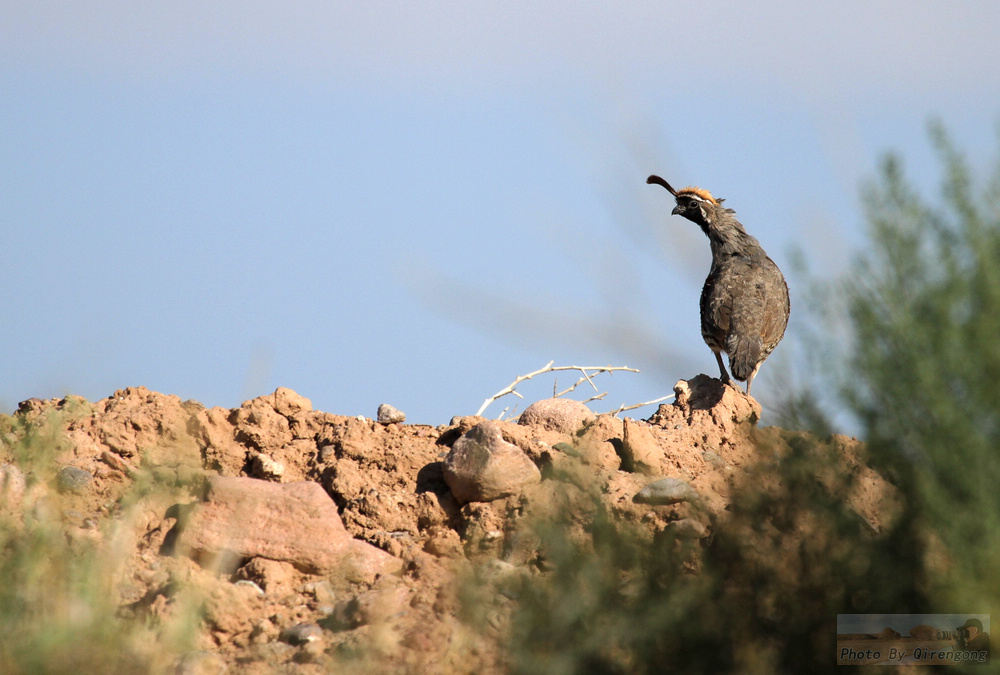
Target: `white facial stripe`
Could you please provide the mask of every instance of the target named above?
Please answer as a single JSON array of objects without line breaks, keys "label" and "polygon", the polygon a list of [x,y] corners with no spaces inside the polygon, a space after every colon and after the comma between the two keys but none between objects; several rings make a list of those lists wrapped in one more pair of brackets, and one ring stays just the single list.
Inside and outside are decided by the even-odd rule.
[{"label": "white facial stripe", "polygon": [[706,204],[710,203],[708,200],[695,193],[690,192],[681,193],[678,197],[684,197]]}]

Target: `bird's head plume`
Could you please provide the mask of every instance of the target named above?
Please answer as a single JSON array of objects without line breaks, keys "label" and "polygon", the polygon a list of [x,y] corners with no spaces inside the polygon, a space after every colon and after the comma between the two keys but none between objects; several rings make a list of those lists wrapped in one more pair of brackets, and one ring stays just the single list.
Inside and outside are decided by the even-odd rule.
[{"label": "bird's head plume", "polygon": [[705,208],[708,204],[719,206],[724,200],[713,197],[710,192],[704,189],[692,186],[676,190],[664,179],[656,175],[650,175],[647,179],[646,183],[660,185],[670,192],[675,198],[677,205],[671,212],[675,215],[681,215],[695,222],[706,222],[710,217],[709,209]]},{"label": "bird's head plume", "polygon": [[656,184],[660,185],[666,189],[677,199],[684,197],[696,199],[709,202],[713,204],[719,204],[725,200],[713,197],[709,191],[695,186],[691,186],[676,190],[665,180],[657,175],[651,175],[646,180],[647,184]]}]

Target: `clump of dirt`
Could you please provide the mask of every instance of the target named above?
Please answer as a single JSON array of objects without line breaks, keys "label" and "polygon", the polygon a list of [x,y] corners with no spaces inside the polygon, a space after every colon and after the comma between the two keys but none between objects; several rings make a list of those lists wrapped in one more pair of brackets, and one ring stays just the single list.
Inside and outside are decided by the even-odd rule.
[{"label": "clump of dirt", "polygon": [[[782,453],[797,434],[772,427],[759,428],[760,406],[737,389],[700,375],[677,384],[675,403],[661,406],[647,421],[592,415],[578,404],[553,399],[522,415],[526,423],[490,422],[489,433],[469,433],[487,420],[462,416],[441,427],[383,422],[313,410],[309,400],[284,387],[228,411],[135,387],[92,403],[77,397],[22,402],[0,448],[0,493],[5,509],[27,513],[42,503],[56,504],[68,536],[81,536],[125,551],[115,584],[120,615],[166,625],[182,611],[183,598],[196,596],[204,606],[191,650],[177,662],[187,672],[269,673],[293,663],[300,673],[352,666],[397,672],[502,673],[505,659],[496,641],[485,640],[464,618],[460,582],[473,571],[502,585],[505,578],[545,573],[544,551],[524,523],[555,510],[575,510],[581,537],[595,496],[614,517],[660,532],[670,527],[688,537],[708,540],[737,487],[768,476],[750,469]],[[489,443],[502,444],[504,453],[521,451],[541,473],[492,501],[458,501],[444,471],[452,446],[465,437],[464,479],[475,483],[480,465],[495,454]],[[856,479],[844,499],[877,531],[892,514],[892,488],[863,462],[860,442],[838,435],[829,440]],[[15,450],[40,429],[52,429],[52,456],[31,463]],[[126,523],[126,537],[104,542],[103,522],[114,518]],[[261,489],[257,481],[283,485],[309,481],[325,491]],[[219,512],[234,532],[227,545],[188,544],[218,539]],[[496,637],[503,633],[503,617],[486,620]],[[463,488],[463,500],[482,493]]]}]

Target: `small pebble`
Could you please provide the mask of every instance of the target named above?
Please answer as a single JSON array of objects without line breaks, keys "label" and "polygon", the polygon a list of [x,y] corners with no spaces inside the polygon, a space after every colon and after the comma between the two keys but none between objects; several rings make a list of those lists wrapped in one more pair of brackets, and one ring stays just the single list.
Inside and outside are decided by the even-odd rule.
[{"label": "small pebble", "polygon": [[318,459],[320,463],[331,463],[336,461],[336,446],[332,444],[328,445],[325,445],[318,450]]},{"label": "small pebble", "polygon": [[635,502],[655,505],[663,505],[672,504],[684,501],[692,501],[698,497],[697,491],[686,481],[676,478],[663,478],[647,485],[641,489],[634,499]]},{"label": "small pebble", "polygon": [[59,491],[64,493],[69,492],[77,494],[85,492],[92,482],[94,477],[88,472],[75,466],[65,466],[57,473],[56,480],[57,486]]},{"label": "small pebble", "polygon": [[336,593],[331,583],[327,580],[323,580],[318,582],[306,584],[303,590],[314,595],[317,601],[322,604],[329,604],[331,605],[336,603]]},{"label": "small pebble", "polygon": [[716,467],[724,466],[725,462],[716,452],[708,450],[702,452],[702,459],[708,463]]},{"label": "small pebble", "polygon": [[282,630],[279,636],[279,640],[294,646],[302,645],[318,639],[322,634],[322,629],[317,624],[311,623],[301,623],[286,628]]},{"label": "small pebble", "polygon": [[236,581],[234,585],[237,586],[247,587],[253,589],[259,595],[263,596],[265,593],[259,585],[253,581],[247,580],[242,580]]},{"label": "small pebble", "polygon": [[569,444],[564,442],[558,442],[551,447],[568,455],[575,457],[580,457],[581,454],[576,448]]},{"label": "small pebble", "polygon": [[377,421],[381,424],[387,425],[394,423],[405,423],[406,415],[391,405],[383,403],[378,407],[377,414]]}]

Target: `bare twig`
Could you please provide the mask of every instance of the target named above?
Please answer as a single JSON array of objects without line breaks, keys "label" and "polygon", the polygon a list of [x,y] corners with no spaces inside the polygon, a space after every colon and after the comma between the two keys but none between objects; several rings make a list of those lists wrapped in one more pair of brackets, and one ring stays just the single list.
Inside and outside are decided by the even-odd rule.
[{"label": "bare twig", "polygon": [[671,395],[664,396],[657,399],[641,403],[626,406],[623,404],[617,409],[606,414],[614,416],[622,412],[635,409],[649,405],[655,404],[670,399],[674,398],[675,395],[671,394]]},{"label": "bare twig", "polygon": [[571,386],[561,392],[557,392],[555,385],[553,388],[553,398],[557,398],[573,391],[581,384],[585,381],[590,383],[596,393],[598,389],[589,376],[584,371],[584,375]]},{"label": "bare twig", "polygon": [[[618,367],[613,366],[595,367],[567,366],[553,366],[554,361],[550,361],[543,368],[527,374],[519,376],[509,385],[486,400],[475,414],[480,416],[491,403],[504,396],[510,394],[523,398],[515,389],[517,385],[526,380],[550,372],[573,370],[581,372],[583,376],[573,385],[564,391],[554,394],[555,397],[568,393],[584,382],[589,382],[595,391],[599,391],[590,377],[604,372],[623,371],[638,373],[637,369],[624,366]],[[601,398],[606,394],[601,394],[597,398]]]}]

